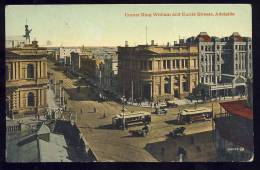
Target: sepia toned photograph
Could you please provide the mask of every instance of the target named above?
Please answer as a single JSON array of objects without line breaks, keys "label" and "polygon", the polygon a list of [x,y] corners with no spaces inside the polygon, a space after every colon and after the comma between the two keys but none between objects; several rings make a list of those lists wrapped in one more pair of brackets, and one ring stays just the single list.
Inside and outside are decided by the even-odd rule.
[{"label": "sepia toned photograph", "polygon": [[89,4],[67,5],[5,5],[5,90],[6,136],[5,162],[250,162],[254,161],[253,92],[252,6],[249,4]]}]

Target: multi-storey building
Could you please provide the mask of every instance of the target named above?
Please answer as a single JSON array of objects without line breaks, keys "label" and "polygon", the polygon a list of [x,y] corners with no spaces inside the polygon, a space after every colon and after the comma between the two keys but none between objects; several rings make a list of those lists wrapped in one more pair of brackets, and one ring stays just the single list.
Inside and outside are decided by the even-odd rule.
[{"label": "multi-storey building", "polygon": [[198,51],[197,46],[189,45],[170,46],[169,43],[165,46],[154,45],[154,41],[152,41],[151,45],[140,45],[133,47],[128,47],[128,44],[124,47],[118,47],[118,57],[120,93],[129,98],[133,97],[134,99],[141,97],[147,99],[160,100],[170,98],[181,98],[186,96],[193,91],[194,87],[198,85]]},{"label": "multi-storey building", "polygon": [[210,37],[206,32],[202,32],[196,37],[191,37],[187,39],[186,44],[195,44],[198,46],[199,54],[199,81],[201,86],[202,92],[212,97],[220,95],[224,96],[229,95],[234,95],[245,92],[246,83],[246,78],[252,78],[252,47],[251,38],[245,37],[241,37],[238,33],[234,33],[229,37],[220,38],[216,37]]},{"label": "multi-storey building", "polygon": [[105,89],[115,92],[117,91],[117,86],[118,82],[117,78],[118,74],[118,58],[116,53],[114,53],[110,55],[110,57],[104,59],[104,63],[102,69],[101,75],[102,81],[102,87]]},{"label": "multi-storey building", "polygon": [[47,53],[47,49],[39,47],[38,48],[37,41],[33,41],[32,44],[25,44],[24,47],[16,48],[12,48],[6,49],[6,60],[5,64],[6,78],[6,115],[12,117],[18,117],[35,114],[40,114],[45,111],[47,104],[47,85],[48,81],[47,74],[47,59],[46,57]]},{"label": "multi-storey building", "polygon": [[79,47],[60,47],[58,50],[57,60],[62,63],[69,65],[71,64],[70,55],[71,51],[72,52],[80,53],[81,52],[81,48]]},{"label": "multi-storey building", "polygon": [[79,72],[79,71],[81,67],[81,58],[86,57],[86,55],[84,54],[72,52],[71,55],[71,64],[70,68],[72,72]]},{"label": "multi-storey building", "polygon": [[82,55],[80,59],[81,66],[80,67],[80,73],[86,76],[91,80],[97,82],[99,85],[100,83],[100,76],[101,70],[100,66],[104,63],[104,61],[100,59],[96,59],[96,58],[85,55]]}]

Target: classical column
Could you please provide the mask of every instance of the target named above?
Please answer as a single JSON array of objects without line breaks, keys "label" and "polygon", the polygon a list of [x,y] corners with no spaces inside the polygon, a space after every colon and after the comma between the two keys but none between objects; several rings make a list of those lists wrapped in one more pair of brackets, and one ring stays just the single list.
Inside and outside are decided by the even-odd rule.
[{"label": "classical column", "polygon": [[160,86],[161,92],[161,96],[164,95],[164,76],[160,76]]},{"label": "classical column", "polygon": [[192,93],[192,80],[193,74],[189,74],[188,77],[189,75],[188,79],[189,83],[188,81],[189,89],[189,93]]},{"label": "classical column", "polygon": [[183,79],[183,75],[179,75],[179,92],[180,94],[179,95],[181,96],[183,92],[183,82],[182,84]]},{"label": "classical column", "polygon": [[15,67],[15,63],[13,62],[12,62],[12,79],[15,79],[15,69],[16,71]]},{"label": "classical column", "polygon": [[41,77],[40,76],[40,69],[39,62],[36,62],[36,68],[37,78]]},{"label": "classical column", "polygon": [[15,62],[15,71],[16,71],[15,75],[15,79],[19,79],[19,75],[18,70],[19,72],[18,62]]},{"label": "classical column", "polygon": [[152,76],[152,94],[153,100],[155,96],[156,82],[156,77]]},{"label": "classical column", "polygon": [[174,76],[171,76],[170,79],[171,93],[173,96],[174,94]]}]

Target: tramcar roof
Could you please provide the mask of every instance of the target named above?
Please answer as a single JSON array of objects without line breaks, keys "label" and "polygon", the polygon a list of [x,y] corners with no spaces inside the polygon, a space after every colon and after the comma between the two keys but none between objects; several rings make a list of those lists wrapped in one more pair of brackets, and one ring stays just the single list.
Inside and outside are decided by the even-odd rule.
[{"label": "tramcar roof", "polygon": [[[151,113],[150,112],[142,111],[136,111],[132,112],[126,112],[124,113],[124,117],[133,117],[147,115],[151,115]],[[117,117],[123,117],[123,113],[119,113],[121,114],[117,114]]]},{"label": "tramcar roof", "polygon": [[205,112],[212,112],[212,109],[204,107],[199,107],[195,109],[185,109],[180,113],[183,115],[188,115],[197,114]]}]

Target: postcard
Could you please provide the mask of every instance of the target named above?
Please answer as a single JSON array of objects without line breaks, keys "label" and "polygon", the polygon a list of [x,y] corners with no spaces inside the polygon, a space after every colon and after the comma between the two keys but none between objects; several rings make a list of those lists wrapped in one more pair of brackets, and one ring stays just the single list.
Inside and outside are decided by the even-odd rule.
[{"label": "postcard", "polygon": [[97,5],[82,4],[78,5],[7,5],[5,9],[5,40],[6,132],[6,162],[250,162],[254,160],[253,114],[253,67],[252,30],[252,10],[250,4],[95,4]]}]

